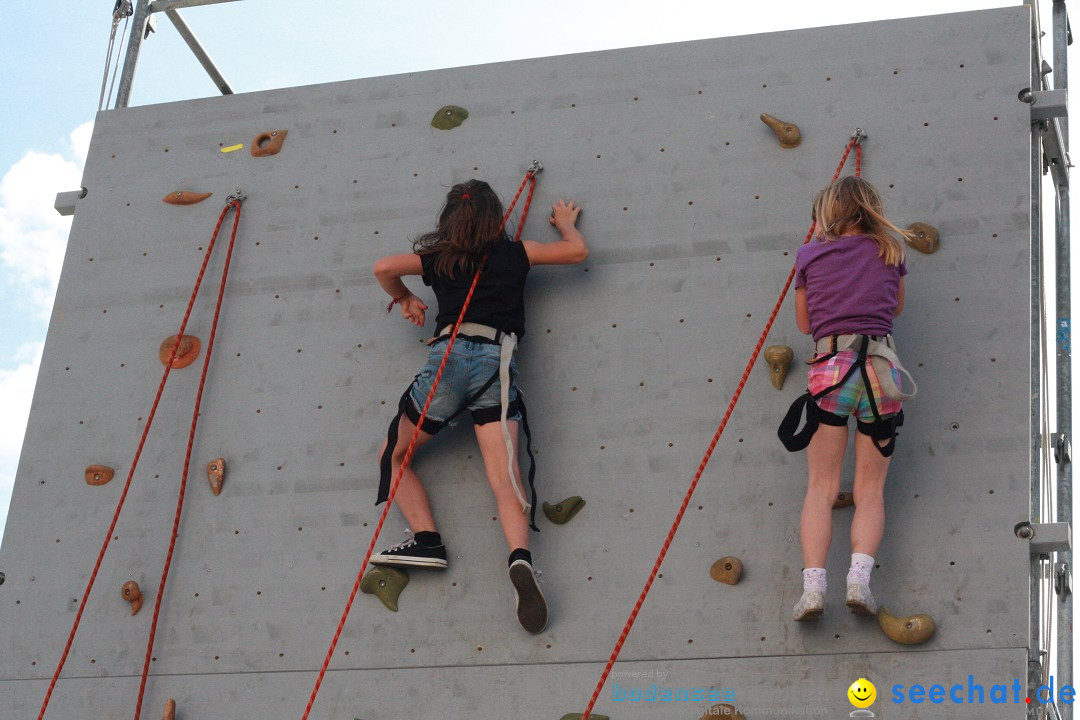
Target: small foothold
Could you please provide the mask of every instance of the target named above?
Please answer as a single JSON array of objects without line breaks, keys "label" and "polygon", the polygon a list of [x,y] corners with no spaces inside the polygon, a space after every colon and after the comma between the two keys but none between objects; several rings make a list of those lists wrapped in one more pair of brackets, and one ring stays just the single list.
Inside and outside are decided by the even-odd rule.
[{"label": "small foothold", "polygon": [[931,225],[921,222],[916,222],[909,225],[906,229],[908,234],[905,238],[905,243],[909,246],[925,254],[931,254],[937,251],[940,246],[940,237],[938,229]]},{"label": "small foothold", "polygon": [[[583,713],[567,713],[559,720],[581,720]],[[609,716],[590,713],[589,716],[589,720],[610,720]]]},{"label": "small foothold", "polygon": [[184,190],[180,190],[168,194],[163,197],[163,202],[176,205],[190,205],[198,203],[204,200],[212,195],[212,193],[198,193]]},{"label": "small foothold", "polygon": [[87,484],[94,486],[104,485],[113,479],[114,475],[114,470],[110,467],[102,465],[90,465],[85,470],[85,480]]},{"label": "small foothold", "polygon": [[849,507],[855,505],[853,494],[848,492],[840,492],[837,496],[832,507],[836,509]]},{"label": "small foothold", "polygon": [[715,717],[721,717],[730,718],[736,720],[746,720],[745,716],[734,706],[726,703],[713,706],[706,711],[700,720],[708,720]]},{"label": "small foothold", "polygon": [[[197,337],[190,335],[185,335],[180,338],[172,362],[172,368],[184,368],[193,363],[198,356],[201,348],[201,343]],[[176,341],[177,336],[173,335],[165,339],[159,347],[159,359],[163,365],[168,364],[173,345]]]},{"label": "small foothold", "polygon": [[740,581],[743,570],[743,563],[739,558],[732,556],[726,556],[713,563],[710,569],[710,576],[716,581],[731,585],[736,585]]},{"label": "small foothold", "polygon": [[121,593],[123,598],[132,605],[131,615],[137,614],[142,607],[143,597],[138,583],[134,581],[127,581],[122,587]]},{"label": "small foothold", "polygon": [[877,617],[879,625],[886,636],[899,644],[912,645],[918,645],[926,642],[936,633],[936,624],[933,618],[928,614],[922,613],[911,616],[901,617],[892,615],[886,607],[880,607]]},{"label": "small foothold", "polygon": [[455,128],[461,125],[469,116],[468,110],[457,106],[449,105],[441,108],[436,112],[431,121],[431,125],[437,129],[447,130]]},{"label": "small foothold", "polygon": [[571,496],[553,505],[545,501],[542,506],[544,514],[552,523],[561,525],[568,522],[585,506],[586,502],[579,496]]},{"label": "small foothold", "polygon": [[220,150],[221,153],[230,153],[241,149],[245,146],[241,143],[223,147]]},{"label": "small foothold", "polygon": [[209,483],[213,494],[216,496],[220,495],[222,488],[224,479],[226,463],[224,458],[218,458],[209,462],[206,470]]},{"label": "small foothold", "polygon": [[786,148],[793,148],[799,145],[802,139],[800,130],[797,125],[780,120],[763,112],[760,116],[761,121],[767,125],[774,133],[780,142],[781,147]]},{"label": "small foothold", "polygon": [[375,595],[388,609],[394,612],[398,611],[398,598],[409,581],[409,575],[404,571],[396,568],[385,566],[376,566],[366,573],[361,581],[360,588],[362,592]]},{"label": "small foothold", "polygon": [[170,698],[166,702],[163,713],[163,720],[175,720],[176,705],[175,700]]},{"label": "small foothold", "polygon": [[794,352],[790,347],[783,345],[776,345],[765,348],[763,352],[763,358],[770,369],[770,381],[777,390],[782,390],[783,384],[786,378],[790,366],[794,358]]},{"label": "small foothold", "polygon": [[253,157],[262,157],[275,155],[279,153],[282,147],[288,132],[287,130],[276,130],[263,132],[256,136],[251,145],[250,152]]}]

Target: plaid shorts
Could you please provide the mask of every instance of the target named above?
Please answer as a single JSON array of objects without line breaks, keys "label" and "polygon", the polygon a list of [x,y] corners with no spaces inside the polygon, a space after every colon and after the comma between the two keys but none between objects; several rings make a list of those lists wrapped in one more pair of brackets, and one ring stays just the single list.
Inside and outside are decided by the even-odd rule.
[{"label": "plaid shorts", "polygon": [[[821,410],[845,418],[854,413],[859,421],[872,424],[875,420],[861,371],[856,370],[843,385],[815,401]],[[815,395],[840,381],[858,358],[858,353],[854,350],[839,351],[835,356],[810,367],[808,374],[808,391]],[[871,384],[871,391],[881,417],[886,418],[899,413],[902,407],[900,402],[887,397],[882,390],[872,363],[867,361],[866,368]],[[900,378],[895,368],[890,368],[895,383],[899,388]]]}]

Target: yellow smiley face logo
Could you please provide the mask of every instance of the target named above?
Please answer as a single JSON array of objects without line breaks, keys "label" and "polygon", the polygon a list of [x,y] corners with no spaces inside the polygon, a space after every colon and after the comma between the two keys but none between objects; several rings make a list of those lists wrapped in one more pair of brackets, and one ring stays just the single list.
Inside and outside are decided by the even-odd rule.
[{"label": "yellow smiley face logo", "polygon": [[851,704],[857,708],[866,708],[873,704],[876,698],[876,688],[872,683],[864,678],[860,678],[848,688],[848,696]]}]

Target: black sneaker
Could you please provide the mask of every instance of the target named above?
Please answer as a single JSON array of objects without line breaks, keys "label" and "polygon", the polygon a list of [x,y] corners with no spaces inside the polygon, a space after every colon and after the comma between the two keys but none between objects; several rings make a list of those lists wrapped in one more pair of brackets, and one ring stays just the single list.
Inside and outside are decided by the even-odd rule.
[{"label": "black sneaker", "polygon": [[530,563],[520,558],[511,564],[509,570],[509,575],[517,595],[517,614],[519,622],[524,629],[533,634],[541,633],[546,627],[548,620],[548,609],[545,599],[537,581],[536,574]]},{"label": "black sneaker", "polygon": [[371,564],[399,567],[414,567],[434,569],[447,569],[447,557],[445,545],[429,547],[419,543],[411,536],[405,541],[394,545],[388,550],[373,554],[370,559]]}]

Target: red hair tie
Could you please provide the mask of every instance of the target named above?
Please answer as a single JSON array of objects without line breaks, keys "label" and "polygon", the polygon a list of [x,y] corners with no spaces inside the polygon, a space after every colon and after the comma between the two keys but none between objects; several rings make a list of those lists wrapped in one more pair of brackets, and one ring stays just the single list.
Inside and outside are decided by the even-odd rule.
[{"label": "red hair tie", "polygon": [[470,194],[466,193],[463,193],[461,197],[462,200],[466,200],[471,199],[471,198]]}]

